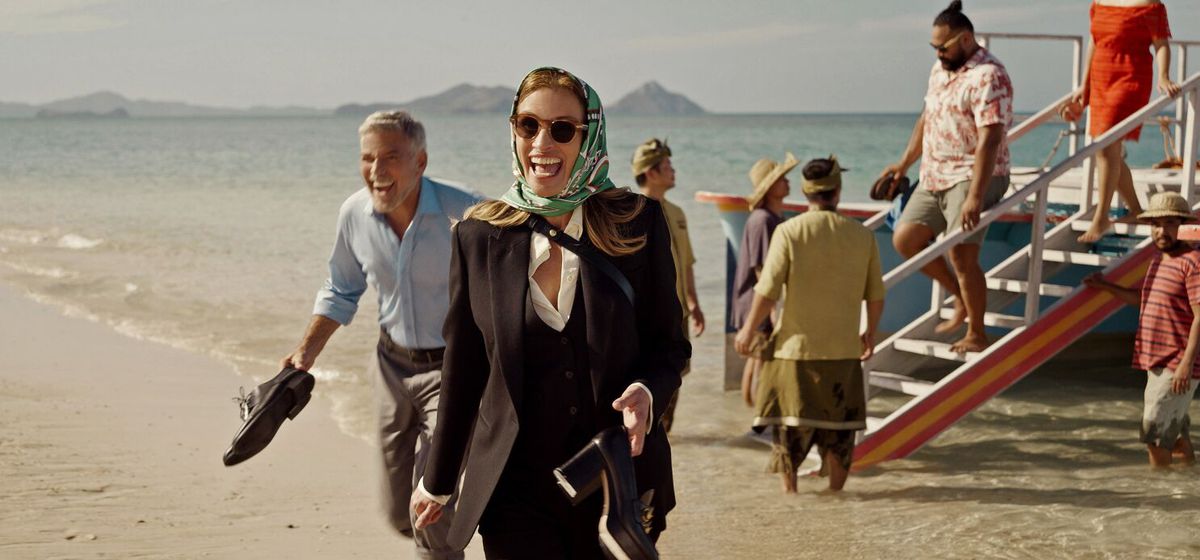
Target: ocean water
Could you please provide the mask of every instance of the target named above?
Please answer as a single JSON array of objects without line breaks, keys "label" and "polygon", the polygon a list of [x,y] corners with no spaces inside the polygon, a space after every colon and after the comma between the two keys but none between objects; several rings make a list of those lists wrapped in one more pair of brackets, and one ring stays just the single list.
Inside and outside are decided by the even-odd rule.
[{"label": "ocean water", "polygon": [[[609,118],[614,181],[632,185],[627,163],[634,146],[650,137],[669,138],[679,186],[668,195],[688,213],[698,263],[695,276],[710,330],[696,341],[692,372],[686,381],[674,440],[681,505],[662,545],[679,557],[742,557],[747,550],[766,558],[817,555],[806,543],[856,556],[994,557],[1130,557],[1150,547],[1152,557],[1200,556],[1193,534],[1200,521],[1200,471],[1150,473],[1136,438],[1141,396],[1139,378],[1122,364],[1090,371],[1039,371],[913,456],[864,473],[842,497],[816,496],[820,481],[806,481],[800,499],[776,496],[777,481],[762,473],[766,449],[741,438],[750,415],[733,394],[722,392],[724,241],[715,208],[693,200],[696,191],[748,192],[748,169],[761,156],[779,160],[789,150],[802,161],[834,152],[849,169],[845,199],[859,202],[879,170],[902,152],[916,115],[715,115],[683,118]],[[269,377],[299,340],[324,277],[338,206],[362,184],[357,175],[357,119],[322,117],[239,119],[0,120],[0,281],[71,313],[108,324],[124,333],[221,357],[255,380]],[[507,121],[501,116],[427,117],[430,175],[466,183],[489,196],[499,196],[511,182]],[[338,333],[318,361],[319,393],[333,401],[335,417],[347,433],[369,440],[374,426],[371,384],[364,374],[377,336],[374,293],[367,293],[354,324]],[[1012,146],[1016,165],[1039,165],[1047,156],[1060,128],[1044,127]],[[1148,126],[1140,143],[1129,147],[1131,164],[1146,165],[1162,159],[1161,136]],[[852,546],[836,537],[849,526],[865,533]],[[783,520],[755,524],[745,516],[759,510]],[[795,535],[782,538],[770,527],[791,527]]]}]

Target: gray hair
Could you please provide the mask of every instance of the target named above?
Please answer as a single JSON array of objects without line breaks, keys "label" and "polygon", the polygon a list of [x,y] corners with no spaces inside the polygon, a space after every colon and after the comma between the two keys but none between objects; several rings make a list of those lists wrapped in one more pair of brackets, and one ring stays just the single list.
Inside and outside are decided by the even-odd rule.
[{"label": "gray hair", "polygon": [[397,110],[390,111],[378,111],[368,116],[359,127],[359,136],[372,132],[390,131],[403,133],[411,142],[415,153],[425,149],[426,145],[425,131],[422,124],[405,111]]}]

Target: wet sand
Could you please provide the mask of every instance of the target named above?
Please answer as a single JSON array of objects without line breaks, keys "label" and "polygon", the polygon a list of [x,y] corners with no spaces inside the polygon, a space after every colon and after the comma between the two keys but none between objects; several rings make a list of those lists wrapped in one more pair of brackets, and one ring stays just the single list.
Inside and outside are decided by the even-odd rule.
[{"label": "wet sand", "polygon": [[[253,380],[235,375],[231,367],[214,359],[123,336],[101,324],[60,315],[56,309],[27,300],[11,287],[0,286],[0,417],[0,555],[4,559],[85,558],[411,558],[411,543],[392,533],[377,506],[376,450],[365,442],[342,433],[331,418],[328,404],[318,397],[294,421],[285,423],[269,448],[253,459],[229,469],[219,460],[241,423],[233,397],[239,386],[253,387]],[[476,549],[467,557],[483,557]]]},{"label": "wet sand", "polygon": [[[659,548],[677,558],[1198,558],[1200,549],[1194,530],[1200,525],[1200,468],[1175,468],[1158,472],[1148,469],[1144,446],[1137,441],[1144,379],[1123,361],[1102,367],[1081,367],[1053,361],[969,416],[908,459],[892,462],[852,475],[843,493],[829,494],[825,479],[801,477],[798,496],[782,495],[777,475],[766,474],[767,447],[742,436],[752,415],[735,392],[720,392],[721,373],[710,367],[688,375],[672,437],[679,505]],[[719,344],[699,344],[693,363],[719,364]],[[895,396],[874,398],[869,405],[874,416],[898,406],[903,400]]]},{"label": "wet sand", "polygon": [[[376,450],[366,442],[343,434],[330,417],[328,403],[318,398],[258,457],[228,470],[218,460],[240,423],[230,396],[254,382],[210,358],[119,335],[103,324],[60,315],[57,309],[29,301],[13,288],[0,288],[0,423],[0,558],[410,558],[411,546],[388,529],[377,506]],[[782,496],[776,476],[765,474],[766,448],[741,436],[750,415],[736,394],[720,391],[720,351],[718,334],[699,338],[692,373],[686,378],[673,438],[678,506],[659,545],[664,558],[1192,558],[1200,556],[1195,530],[1200,524],[1200,469],[1148,470],[1142,446],[1136,440],[1141,380],[1122,364],[1093,369],[1045,368],[982,408],[912,457],[854,475],[841,495],[823,493],[824,480],[803,478],[798,496]],[[896,406],[897,400],[884,398],[871,406]],[[477,541],[467,557],[481,558]]]}]

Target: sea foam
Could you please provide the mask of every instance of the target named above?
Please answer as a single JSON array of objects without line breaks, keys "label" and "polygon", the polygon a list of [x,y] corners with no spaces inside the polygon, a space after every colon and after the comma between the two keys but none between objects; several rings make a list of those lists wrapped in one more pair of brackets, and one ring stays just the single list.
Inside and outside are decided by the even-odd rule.
[{"label": "sea foam", "polygon": [[68,234],[63,236],[58,240],[57,245],[60,248],[76,250],[85,250],[93,248],[103,243],[103,240],[97,240],[91,239],[75,234]]}]

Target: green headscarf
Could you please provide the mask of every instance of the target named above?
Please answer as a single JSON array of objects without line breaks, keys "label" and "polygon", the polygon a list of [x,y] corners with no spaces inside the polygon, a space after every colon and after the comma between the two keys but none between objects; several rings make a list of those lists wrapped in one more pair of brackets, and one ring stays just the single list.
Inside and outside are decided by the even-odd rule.
[{"label": "green headscarf", "polygon": [[[608,177],[609,163],[606,144],[606,127],[603,107],[597,94],[587,83],[563,69],[552,67],[543,67],[533,70],[530,74],[544,70],[549,70],[565,74],[580,84],[587,98],[586,117],[586,134],[566,185],[557,195],[547,198],[538,196],[528,184],[518,155],[515,134],[512,143],[514,184],[500,199],[508,204],[523,211],[543,216],[557,216],[569,213],[579,206],[589,197],[599,192],[616,187]],[[515,96],[510,117],[517,114],[517,100]]]}]

